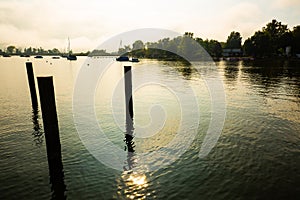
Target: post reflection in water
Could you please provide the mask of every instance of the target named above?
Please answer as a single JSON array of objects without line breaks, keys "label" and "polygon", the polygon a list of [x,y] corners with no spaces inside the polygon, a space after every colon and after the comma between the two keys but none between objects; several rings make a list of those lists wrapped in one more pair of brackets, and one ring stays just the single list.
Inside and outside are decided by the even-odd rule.
[{"label": "post reflection in water", "polygon": [[134,147],[135,147],[133,139],[133,131],[134,133],[133,123],[132,119],[127,119],[130,117],[127,117],[126,120],[126,132],[124,141],[126,145],[125,148],[125,152],[127,149],[128,154],[127,155],[127,166],[125,166],[123,167],[124,171],[132,170],[135,166],[134,153],[135,152]]},{"label": "post reflection in water", "polygon": [[32,109],[32,116],[33,128],[33,132],[32,134],[34,138],[33,139],[33,140],[37,146],[41,146],[43,142],[43,132],[41,130],[41,126],[39,122],[38,107],[33,106]]},{"label": "post reflection in water", "polygon": [[[56,156],[55,157],[51,156],[51,158],[49,158],[49,154],[47,154],[48,158],[48,162],[50,179],[52,195],[52,199],[66,199],[65,190],[66,192],[66,186],[64,182],[64,177],[63,166],[61,158],[61,156],[57,156],[57,155],[61,155],[61,152],[54,152]],[[39,122],[39,115],[38,107],[33,105],[32,110],[33,133],[34,141],[37,146],[41,146],[43,142],[43,134],[40,123]]]},{"label": "post reflection in water", "polygon": [[125,147],[125,151],[127,151],[127,159],[123,168],[124,170],[122,173],[121,178],[118,182],[118,192],[119,197],[124,198],[124,197],[130,199],[145,199],[153,194],[153,192],[149,192],[147,177],[142,171],[135,169],[137,163],[137,159],[135,157],[135,151],[134,149],[135,147],[133,139],[133,135],[134,131],[133,124],[132,120],[127,118],[126,121],[126,132],[124,141],[126,145]]},{"label": "post reflection in water", "polygon": [[66,191],[66,186],[64,182],[64,175],[62,163],[59,163],[59,161],[57,161],[57,167],[53,166],[51,166],[51,168],[49,164],[49,169],[51,188],[52,194],[52,199],[67,199],[67,197],[65,193]]},{"label": "post reflection in water", "polygon": [[126,130],[124,142],[125,142],[125,151],[127,151],[127,158],[124,162],[123,170],[121,177],[118,181],[119,182],[118,187],[118,195],[120,198],[137,199],[144,199],[152,194],[147,192],[148,187],[147,178],[143,171],[137,168],[137,160],[135,154],[134,134],[133,117],[133,108],[132,89],[131,66],[124,66],[125,84],[125,94],[126,116]]}]

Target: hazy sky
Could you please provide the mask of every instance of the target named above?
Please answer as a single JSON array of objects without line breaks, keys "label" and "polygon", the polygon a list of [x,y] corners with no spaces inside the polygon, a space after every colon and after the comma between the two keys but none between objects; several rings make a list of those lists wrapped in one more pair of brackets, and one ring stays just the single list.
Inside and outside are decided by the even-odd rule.
[{"label": "hazy sky", "polygon": [[67,37],[71,38],[72,46],[73,50],[77,51],[84,50],[92,50],[104,41],[113,36],[120,33],[140,28],[160,28],[167,29],[181,33],[186,31],[194,32],[195,36],[205,39],[216,39],[224,42],[231,31],[239,31],[244,39],[252,35],[255,31],[260,30],[263,26],[274,18],[286,24],[291,28],[296,25],[300,24],[300,0],[202,0],[110,0],[106,1],[98,0],[65,0],[61,1],[57,0],[0,0],[0,48],[5,48],[9,45],[14,45],[18,47],[23,47],[27,46],[49,48],[57,47],[61,50],[67,47]]}]

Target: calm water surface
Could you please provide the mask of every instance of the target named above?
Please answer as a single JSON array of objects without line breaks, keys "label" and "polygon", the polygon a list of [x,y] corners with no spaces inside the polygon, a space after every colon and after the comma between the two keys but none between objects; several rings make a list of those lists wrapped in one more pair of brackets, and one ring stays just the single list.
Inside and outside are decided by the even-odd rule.
[{"label": "calm water surface", "polygon": [[[53,76],[55,89],[61,141],[64,173],[64,183],[67,189],[65,193],[68,199],[297,199],[300,195],[300,61],[236,62],[217,62],[216,66],[223,82],[226,95],[227,114],[223,130],[218,142],[208,156],[203,159],[197,157],[210,120],[210,99],[208,90],[201,76],[192,69],[179,63],[148,60],[144,60],[133,65],[133,85],[141,79],[151,79],[158,83],[174,85],[178,89],[177,94],[184,95],[187,87],[192,86],[197,89],[195,93],[198,99],[200,116],[198,133],[190,148],[171,165],[151,172],[141,170],[137,173],[121,172],[105,166],[90,154],[81,141],[74,125],[72,106],[73,89],[79,69],[87,58],[81,56],[77,62],[70,62],[64,59],[54,60],[49,57],[42,59],[11,57],[12,58],[0,58],[0,176],[0,199],[50,199],[53,193],[50,181],[41,113],[32,111],[25,66],[27,59],[33,62],[35,76]],[[165,109],[157,111],[167,118],[162,127],[153,127],[147,130],[149,138],[138,137],[134,138],[136,153],[154,151],[168,144],[176,134],[181,119],[180,104],[189,107],[189,101],[181,102],[167,88],[156,85],[149,85],[137,89],[134,93],[135,125],[135,135],[146,136],[138,131],[151,122],[151,106],[158,104]],[[98,122],[109,139],[120,148],[124,148],[124,131],[125,133],[123,94],[114,94],[114,89],[118,84],[123,72],[121,66],[117,64],[106,72],[99,82],[95,95],[95,108]],[[193,63],[201,68],[201,74],[209,77],[212,63]],[[111,58],[91,58],[88,62],[96,64]],[[193,120],[194,116],[192,110],[188,120]],[[112,113],[121,117],[115,119]],[[184,130],[191,131],[189,127]]]}]

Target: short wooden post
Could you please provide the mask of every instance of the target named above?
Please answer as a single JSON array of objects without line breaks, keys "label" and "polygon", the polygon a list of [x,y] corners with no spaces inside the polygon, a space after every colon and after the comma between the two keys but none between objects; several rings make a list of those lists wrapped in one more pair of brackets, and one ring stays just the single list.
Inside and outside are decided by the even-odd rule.
[{"label": "short wooden post", "polygon": [[33,109],[36,109],[38,105],[36,91],[35,85],[35,81],[33,69],[32,64],[31,62],[26,62],[26,67],[28,80],[29,86],[31,97],[32,105]]},{"label": "short wooden post", "polygon": [[64,197],[65,186],[63,179],[64,175],[63,174],[63,169],[61,151],[61,147],[59,135],[58,121],[57,116],[55,100],[55,96],[53,82],[53,77],[38,77],[38,84],[40,96],[41,109],[42,113],[46,143],[47,151],[48,162],[50,175],[50,179],[56,197],[60,196]]},{"label": "short wooden post", "polygon": [[125,86],[125,99],[126,119],[126,129],[125,142],[127,146],[128,152],[133,153],[134,151],[133,132],[133,107],[132,88],[132,79],[131,66],[124,66]]}]

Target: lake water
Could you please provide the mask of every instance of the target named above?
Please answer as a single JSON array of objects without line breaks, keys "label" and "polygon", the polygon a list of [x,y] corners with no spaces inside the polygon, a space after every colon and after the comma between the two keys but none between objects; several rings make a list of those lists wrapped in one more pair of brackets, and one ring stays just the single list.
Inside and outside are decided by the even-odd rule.
[{"label": "lake water", "polygon": [[[112,64],[98,80],[96,89],[93,95],[95,116],[94,117],[108,139],[126,156],[127,152],[124,141],[125,124],[124,95],[118,88],[125,88],[122,81],[123,73],[122,64],[113,62],[113,58],[91,58],[81,57],[76,61],[71,62],[64,59],[55,60],[48,56],[41,59],[12,57],[0,59],[0,184],[0,199],[51,199],[53,192],[49,177],[46,147],[40,109],[33,113],[29,92],[25,64],[27,60],[33,62],[35,76],[53,76],[59,125],[64,174],[65,194],[68,199],[297,199],[300,195],[300,61],[216,62],[216,69],[223,83],[226,96],[226,117],[222,132],[215,146],[205,158],[198,157],[201,146],[210,124],[211,114],[211,98],[205,81],[195,70],[176,62],[145,60],[133,64],[132,78],[134,91],[134,116],[135,136],[134,140],[136,154],[155,152],[164,147],[175,137],[180,127],[184,127],[183,133],[188,134],[196,129],[196,134],[188,148],[183,154],[174,154],[174,160],[167,166],[165,158],[153,157],[148,160],[155,170],[139,169],[133,173],[124,165],[124,170],[120,171],[104,165],[83,142],[83,135],[77,132],[73,115],[73,96],[74,86],[81,67],[95,67],[106,62]],[[211,70],[213,63],[207,62],[192,63],[199,67],[201,75],[208,77],[215,75]],[[192,86],[196,103],[188,98],[187,92]],[[88,123],[81,126],[87,133],[92,132]],[[199,111],[199,123],[189,126],[190,122],[194,122],[198,115],[195,111]],[[153,81],[147,85],[135,85],[145,80]],[[182,116],[184,107],[191,114]]]}]

